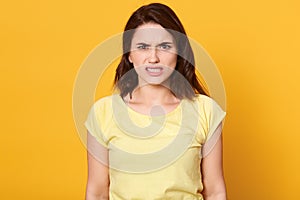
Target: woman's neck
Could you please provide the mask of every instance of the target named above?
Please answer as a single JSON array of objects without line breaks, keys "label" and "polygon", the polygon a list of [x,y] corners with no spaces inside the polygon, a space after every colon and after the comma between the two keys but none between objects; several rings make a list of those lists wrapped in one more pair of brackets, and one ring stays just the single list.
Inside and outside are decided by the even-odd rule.
[{"label": "woman's neck", "polygon": [[152,85],[148,84],[143,86],[139,86],[133,91],[132,95],[132,99],[130,99],[131,102],[140,103],[151,106],[155,105],[174,104],[178,103],[180,100],[177,99],[170,90],[170,89],[164,86],[160,85]]}]

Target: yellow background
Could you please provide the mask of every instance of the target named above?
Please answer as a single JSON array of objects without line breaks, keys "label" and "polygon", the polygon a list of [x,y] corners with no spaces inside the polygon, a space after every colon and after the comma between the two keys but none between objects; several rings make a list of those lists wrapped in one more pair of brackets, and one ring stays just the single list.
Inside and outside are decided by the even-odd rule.
[{"label": "yellow background", "polygon": [[[129,16],[139,6],[150,1],[127,0],[123,1],[112,0],[108,1],[49,1],[29,0],[25,1],[5,1],[0,4],[0,23],[1,109],[1,136],[0,199],[41,199],[45,200],[62,199],[83,199],[84,195],[87,169],[86,151],[77,134],[72,115],[72,96],[73,84],[81,64],[92,49],[107,38],[122,31]],[[278,199],[293,200],[300,199],[299,187],[300,183],[300,131],[299,124],[300,114],[299,95],[300,66],[299,57],[300,48],[299,34],[300,5],[298,0],[265,1],[255,0],[250,1],[230,0],[224,1],[184,0],[163,1],[174,9],[182,21],[189,36],[201,43],[215,61],[222,75],[225,84],[227,97],[227,115],[224,131],[224,168],[229,200],[253,200]]]}]

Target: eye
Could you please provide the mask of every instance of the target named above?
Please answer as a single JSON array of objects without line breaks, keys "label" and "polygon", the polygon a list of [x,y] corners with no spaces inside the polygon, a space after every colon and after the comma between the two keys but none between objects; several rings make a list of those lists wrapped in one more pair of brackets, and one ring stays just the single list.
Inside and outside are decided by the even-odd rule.
[{"label": "eye", "polygon": [[161,44],[160,43],[159,48],[163,50],[168,50],[172,48],[172,46],[168,44]]},{"label": "eye", "polygon": [[150,46],[145,44],[141,44],[137,46],[137,49],[144,50],[148,49],[149,47]]}]

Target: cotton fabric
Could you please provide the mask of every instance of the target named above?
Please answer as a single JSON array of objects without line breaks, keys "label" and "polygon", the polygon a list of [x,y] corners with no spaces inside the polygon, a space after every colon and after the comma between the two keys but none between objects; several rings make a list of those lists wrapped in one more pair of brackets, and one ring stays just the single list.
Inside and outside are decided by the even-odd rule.
[{"label": "cotton fabric", "polygon": [[88,115],[85,125],[90,134],[102,145],[109,151],[109,163],[110,167],[109,171],[110,183],[109,192],[111,200],[127,200],[131,199],[138,200],[158,200],[162,199],[183,200],[203,200],[202,192],[203,186],[201,179],[201,159],[208,154],[213,147],[218,138],[221,131],[216,131],[217,127],[221,124],[226,114],[218,104],[211,98],[201,94],[196,96],[193,100],[183,99],[177,107],[171,112],[157,116],[151,116],[139,113],[127,106],[121,97],[117,94],[99,99],[93,104]]}]

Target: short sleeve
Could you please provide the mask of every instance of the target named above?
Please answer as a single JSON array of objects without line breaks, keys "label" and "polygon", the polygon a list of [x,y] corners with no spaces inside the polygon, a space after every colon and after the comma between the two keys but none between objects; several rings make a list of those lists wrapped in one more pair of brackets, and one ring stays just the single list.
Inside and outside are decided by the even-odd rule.
[{"label": "short sleeve", "polygon": [[97,101],[99,102],[94,103],[89,112],[86,120],[84,124],[90,134],[94,137],[95,137],[98,142],[102,145],[107,148],[108,146],[105,139],[100,125],[101,121],[101,114],[102,116],[101,107],[101,102]]},{"label": "short sleeve", "polygon": [[205,107],[206,113],[206,118],[208,127],[208,131],[207,133],[205,142],[202,148],[202,153],[201,151],[202,157],[203,157],[207,156],[213,148],[218,140],[222,132],[223,120],[225,118],[226,112],[222,110],[222,108],[218,105],[216,101],[215,102],[212,98],[208,98],[210,99]]}]

